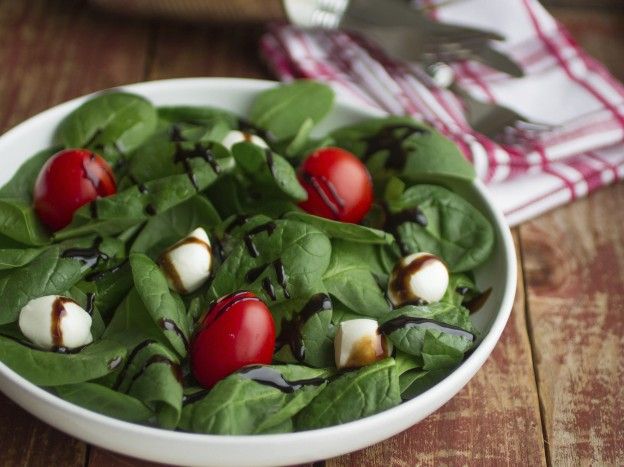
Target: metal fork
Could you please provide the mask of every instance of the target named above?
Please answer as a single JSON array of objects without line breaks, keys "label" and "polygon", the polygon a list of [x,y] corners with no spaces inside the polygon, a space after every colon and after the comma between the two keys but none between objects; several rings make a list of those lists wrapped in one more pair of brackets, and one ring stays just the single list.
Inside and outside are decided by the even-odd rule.
[{"label": "metal fork", "polygon": [[403,0],[351,0],[351,1],[339,27],[356,32],[368,39],[371,39],[394,56],[410,62],[423,62],[442,61],[447,63],[466,59],[474,59],[513,76],[523,76],[523,71],[512,59],[490,47],[490,41],[505,39],[500,35],[494,32],[467,27],[436,22],[429,19],[423,9],[415,9]]},{"label": "metal fork", "polygon": [[513,140],[522,135],[524,139],[533,139],[544,133],[556,130],[559,126],[540,122],[531,121],[520,113],[500,104],[479,101],[460,88],[455,81],[453,69],[445,63],[440,62],[425,67],[426,72],[437,86],[447,88],[463,100],[466,110],[466,118],[472,128],[494,140]]}]

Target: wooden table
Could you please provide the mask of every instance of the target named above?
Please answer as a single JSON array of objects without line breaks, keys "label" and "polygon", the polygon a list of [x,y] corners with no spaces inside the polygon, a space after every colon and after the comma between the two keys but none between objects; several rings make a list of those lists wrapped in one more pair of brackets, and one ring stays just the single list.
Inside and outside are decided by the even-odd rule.
[{"label": "wooden table", "polygon": [[[540,465],[624,464],[624,285],[624,185],[619,184],[513,229],[519,261],[519,283],[513,313],[499,344],[480,372],[456,397],[422,423],[382,443],[355,453],[324,462],[328,465],[384,465],[407,466],[417,464]],[[122,19],[92,11],[79,0],[0,0],[0,132],[61,101],[100,89],[138,81],[189,76],[228,76],[270,78],[255,52],[260,29],[251,27],[213,26],[200,27]],[[0,465],[51,465],[74,466],[148,465],[75,440],[43,424],[0,394]],[[556,0],[551,8],[588,50],[605,62],[619,78],[624,80],[624,12],[617,0]]]}]

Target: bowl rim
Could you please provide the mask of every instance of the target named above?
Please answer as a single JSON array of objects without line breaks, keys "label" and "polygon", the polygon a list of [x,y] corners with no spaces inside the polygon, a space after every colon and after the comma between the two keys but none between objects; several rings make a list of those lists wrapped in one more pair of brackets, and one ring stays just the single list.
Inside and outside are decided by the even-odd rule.
[{"label": "bowl rim", "polygon": [[[473,377],[488,357],[502,334],[511,312],[516,291],[517,273],[515,249],[512,236],[503,215],[491,200],[484,184],[476,178],[471,184],[487,206],[489,216],[494,220],[495,231],[500,235],[503,247],[500,253],[505,256],[507,280],[499,309],[491,323],[490,329],[473,353],[445,378],[418,396],[395,407],[361,419],[334,426],[307,431],[278,434],[246,435],[217,435],[193,433],[162,429],[116,419],[87,409],[64,400],[29,381],[0,362],[0,389],[4,390],[7,381],[36,398],[73,417],[78,417],[97,424],[133,435],[155,437],[173,442],[200,442],[215,441],[223,445],[244,445],[251,448],[255,446],[286,441],[307,440],[314,438],[338,437],[346,435],[357,427],[363,430],[372,428],[379,423],[394,418],[400,413],[420,405],[436,393],[451,393],[450,397],[444,396],[444,400],[427,408],[425,417],[437,409],[452,397]],[[181,86],[210,86],[218,88],[244,87],[259,92],[280,84],[275,81],[238,78],[210,78],[198,77],[148,81],[114,87],[75,98],[52,107],[27,119],[0,136],[0,141],[22,137],[32,126],[56,113],[65,113],[90,98],[103,92],[118,91],[137,92],[142,95],[156,92],[165,88]],[[338,91],[335,105],[345,109],[373,117],[388,115],[378,109],[357,103],[347,95]],[[394,433],[401,431],[415,423],[411,422]],[[98,444],[97,440],[87,439],[89,443]],[[80,438],[80,432],[70,434]],[[116,449],[108,445],[101,444],[108,449]]]}]

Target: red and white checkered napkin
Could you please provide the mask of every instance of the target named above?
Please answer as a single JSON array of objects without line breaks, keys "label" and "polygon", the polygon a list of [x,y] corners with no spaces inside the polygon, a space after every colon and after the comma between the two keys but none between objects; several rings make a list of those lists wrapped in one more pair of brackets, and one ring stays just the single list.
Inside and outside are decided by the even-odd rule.
[{"label": "red and white checkered napkin", "polygon": [[273,25],[262,39],[261,48],[264,56],[280,79],[312,78],[328,82],[337,89],[366,104],[375,106],[393,114],[408,114],[428,122],[453,140],[473,163],[479,176],[489,185],[493,198],[506,215],[510,224],[514,225],[581,196],[624,177],[624,86],[615,80],[601,64],[589,57],[536,0],[464,0],[438,7],[434,14],[442,21],[497,31],[506,37],[505,43],[493,45],[512,57],[525,69],[526,77],[515,79],[472,61],[453,65],[459,85],[477,99],[503,104],[517,111],[532,121],[553,125],[546,131],[533,131],[518,127],[506,132],[504,140],[496,142],[471,129],[464,116],[462,102],[450,91],[435,86],[418,65],[395,61],[373,45],[342,32],[304,31],[285,25]]}]

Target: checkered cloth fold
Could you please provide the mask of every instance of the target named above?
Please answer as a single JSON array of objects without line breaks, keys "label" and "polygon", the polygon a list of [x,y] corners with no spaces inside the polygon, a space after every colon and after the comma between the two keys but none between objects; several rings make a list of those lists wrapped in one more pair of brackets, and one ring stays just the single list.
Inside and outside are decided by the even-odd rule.
[{"label": "checkered cloth fold", "polygon": [[261,41],[262,54],[283,81],[301,78],[311,78],[324,81],[355,100],[384,110],[392,114],[407,114],[426,121],[455,141],[467,158],[473,162],[479,177],[489,185],[493,198],[506,215],[512,226],[624,177],[624,86],[612,77],[606,69],[579,47],[564,27],[559,23],[535,0],[462,0],[434,8],[434,16],[442,21],[497,31],[506,37],[506,42],[492,45],[513,58],[524,68],[526,76],[517,80],[477,62],[469,61],[453,64],[457,84],[472,96],[480,100],[499,103],[514,109],[532,121],[550,124],[550,129],[537,131],[520,126],[509,128],[502,137],[494,141],[472,129],[466,120],[462,101],[450,91],[434,85],[418,64],[397,61],[361,38],[339,31],[303,31],[291,25],[272,25]]}]

